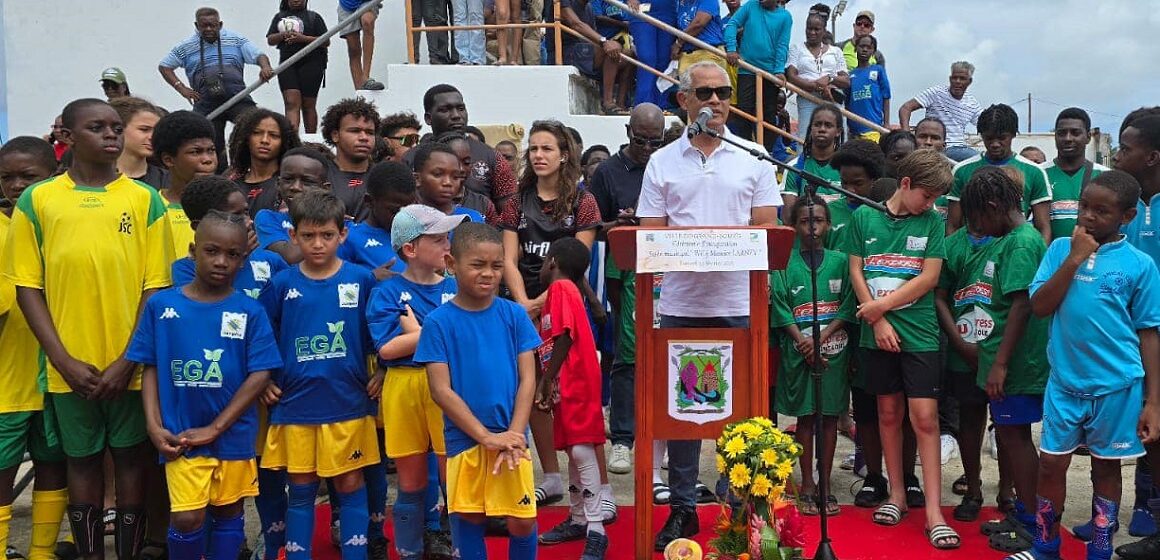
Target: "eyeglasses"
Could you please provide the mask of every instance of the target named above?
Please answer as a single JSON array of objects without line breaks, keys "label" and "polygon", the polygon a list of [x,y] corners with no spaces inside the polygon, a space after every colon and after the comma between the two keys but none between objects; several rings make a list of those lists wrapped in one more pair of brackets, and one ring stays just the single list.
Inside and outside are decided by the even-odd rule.
[{"label": "eyeglasses", "polygon": [[716,88],[708,87],[698,87],[693,90],[697,98],[701,101],[709,101],[713,94],[715,94],[719,100],[728,100],[732,98],[733,88],[730,86],[721,86]]},{"label": "eyeglasses", "polygon": [[867,28],[871,28],[873,27],[873,23],[868,21],[858,21],[853,24],[857,27]]},{"label": "eyeglasses", "polygon": [[630,128],[628,132],[631,141],[634,145],[642,147],[648,146],[648,148],[655,149],[660,148],[664,142],[663,138],[648,138],[637,136]]},{"label": "eyeglasses", "polygon": [[418,144],[420,137],[419,133],[413,133],[401,136],[389,136],[388,138],[400,143],[403,147],[412,147]]}]

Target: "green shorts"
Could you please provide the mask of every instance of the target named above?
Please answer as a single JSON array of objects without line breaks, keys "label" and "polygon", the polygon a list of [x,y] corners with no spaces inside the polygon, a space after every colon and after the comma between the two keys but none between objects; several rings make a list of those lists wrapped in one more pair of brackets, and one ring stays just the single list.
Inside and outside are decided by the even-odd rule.
[{"label": "green shorts", "polygon": [[25,452],[29,453],[35,462],[63,462],[65,459],[50,399],[45,399],[45,411],[17,412],[0,414],[0,469],[9,469],[21,464]]},{"label": "green shorts", "polygon": [[60,430],[60,438],[64,453],[69,457],[78,458],[91,456],[102,452],[107,448],[128,448],[139,444],[147,439],[141,391],[127,391],[113,400],[87,400],[75,393],[52,393],[51,398],[55,408],[55,415],[59,426],[69,428]]}]

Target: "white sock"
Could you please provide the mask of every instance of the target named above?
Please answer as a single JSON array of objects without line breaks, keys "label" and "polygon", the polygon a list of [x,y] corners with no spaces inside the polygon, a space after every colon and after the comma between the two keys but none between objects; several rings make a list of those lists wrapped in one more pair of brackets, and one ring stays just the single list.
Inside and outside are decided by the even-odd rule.
[{"label": "white sock", "polygon": [[662,462],[664,454],[667,450],[667,440],[655,440],[653,443],[653,475],[654,483],[661,483],[662,481],[660,474]]},{"label": "white sock", "polygon": [[580,483],[584,514],[588,532],[605,533],[600,505],[601,484],[598,465],[594,448],[591,444],[574,445],[569,448],[570,464],[575,464]]},{"label": "white sock", "polygon": [[586,525],[586,520],[582,495],[582,486],[581,477],[578,467],[578,462],[569,454],[568,468],[569,472],[569,484],[567,489],[568,493],[570,509],[570,523],[578,525]]}]

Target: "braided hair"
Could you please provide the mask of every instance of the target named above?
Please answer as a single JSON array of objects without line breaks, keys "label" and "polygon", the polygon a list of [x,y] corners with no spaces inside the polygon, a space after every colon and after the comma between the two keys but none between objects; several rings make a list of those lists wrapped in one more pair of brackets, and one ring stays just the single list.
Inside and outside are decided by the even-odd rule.
[{"label": "braided hair", "polygon": [[974,172],[961,193],[960,205],[964,218],[968,222],[976,221],[982,216],[988,213],[1008,214],[1012,211],[1020,212],[1022,207],[1022,187],[998,166],[984,166]]},{"label": "braided hair", "polygon": [[982,111],[978,118],[977,130],[980,135],[993,135],[1010,134],[1014,136],[1018,134],[1019,122],[1018,115],[1014,109],[1008,105],[999,103],[992,105]]}]

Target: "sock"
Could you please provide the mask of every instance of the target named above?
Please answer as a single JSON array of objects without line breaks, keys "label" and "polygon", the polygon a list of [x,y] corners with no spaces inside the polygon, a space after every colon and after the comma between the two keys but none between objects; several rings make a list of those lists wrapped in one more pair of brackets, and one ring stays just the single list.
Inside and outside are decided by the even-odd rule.
[{"label": "sock", "polygon": [[240,514],[234,517],[227,517],[209,516],[210,538],[206,560],[236,560],[246,540],[244,525],[244,514]]},{"label": "sock", "polygon": [[387,484],[385,463],[381,462],[364,468],[363,472],[368,500],[368,527],[367,538],[372,541],[385,539],[384,529],[387,494]]},{"label": "sock", "polygon": [[392,512],[395,540],[395,547],[400,559],[418,558],[422,556],[424,551],[424,543],[423,538],[424,528],[421,510],[424,506],[425,491],[409,492],[399,490],[397,499]]},{"label": "sock", "polygon": [[585,525],[586,521],[584,513],[584,506],[582,494],[582,488],[578,466],[578,461],[570,458],[568,466],[569,474],[569,484],[567,488],[569,503],[569,519],[570,523],[578,525]]},{"label": "sock", "polygon": [[425,526],[427,531],[440,531],[444,530],[441,519],[440,500],[442,496],[442,487],[439,474],[437,455],[433,452],[427,453],[428,483],[424,499],[425,516]]},{"label": "sock", "polygon": [[287,475],[285,471],[268,469],[258,469],[259,495],[253,500],[258,513],[264,545],[262,560],[276,560],[279,550],[286,544],[286,512],[288,507],[286,490],[287,480]]},{"label": "sock", "polygon": [[311,560],[311,548],[314,526],[314,508],[319,482],[315,481],[307,484],[289,484],[288,507],[286,512],[285,533],[285,555],[287,560]]},{"label": "sock", "polygon": [[194,531],[184,533],[180,532],[170,526],[167,536],[167,548],[169,557],[173,560],[200,560],[206,553],[206,528],[204,524]]},{"label": "sock", "polygon": [[474,524],[457,514],[452,513],[449,517],[449,521],[451,529],[453,549],[453,557],[462,560],[486,560],[487,556],[484,543],[485,529],[485,524]]},{"label": "sock", "polygon": [[67,488],[58,490],[32,491],[32,531],[29,550],[29,560],[55,560],[55,547],[61,521],[64,516],[68,500]]},{"label": "sock", "polygon": [[1022,500],[1016,500],[1015,504],[1014,515],[1015,519],[1021,523],[1027,529],[1029,533],[1034,534],[1036,531],[1036,518],[1035,514],[1027,511],[1023,504]]},{"label": "sock", "polygon": [[1033,541],[1033,551],[1036,558],[1058,558],[1061,544],[1058,525],[1062,512],[1056,510],[1053,502],[1041,496],[1037,496],[1036,530]]},{"label": "sock", "polygon": [[337,494],[341,505],[340,520],[340,528],[342,555],[342,560],[367,560],[367,538],[365,531],[368,526],[367,491],[366,486],[364,485],[351,492]]},{"label": "sock", "polygon": [[1134,476],[1135,484],[1135,497],[1133,507],[1141,509],[1148,508],[1148,501],[1155,492],[1152,474],[1148,461],[1144,458],[1136,463]]},{"label": "sock", "polygon": [[1111,558],[1112,550],[1112,533],[1111,528],[1118,515],[1118,503],[1098,495],[1093,495],[1093,528],[1091,541],[1087,545],[1087,559],[1107,560]]},{"label": "sock", "polygon": [[543,489],[547,495],[559,494],[563,492],[564,487],[561,473],[557,472],[553,473],[544,473],[544,479],[539,488]]},{"label": "sock", "polygon": [[71,504],[67,505],[68,518],[71,531],[71,535],[75,537],[75,543],[80,557],[92,556],[98,554],[98,550],[103,551],[104,531],[104,524],[102,520],[103,512],[95,506],[88,504]]},{"label": "sock", "polygon": [[532,530],[527,536],[520,537],[514,536],[509,536],[509,552],[508,556],[509,560],[535,560],[537,553],[537,529],[534,524]]},{"label": "sock", "polygon": [[9,505],[0,506],[0,550],[7,550],[10,529],[10,525],[12,517],[12,507],[10,503]]},{"label": "sock", "polygon": [[653,483],[664,483],[659,473],[662,469],[662,463],[664,454],[667,448],[667,442],[664,440],[655,440],[653,443]]},{"label": "sock", "polygon": [[327,490],[327,495],[331,506],[330,515],[330,525],[332,526],[339,521],[340,517],[341,504],[338,499],[338,493],[335,487],[332,479],[328,478],[325,482]]},{"label": "sock", "polygon": [[146,528],[145,524],[146,520],[144,507],[125,507],[118,505],[116,517],[115,549],[118,558],[127,560],[137,558],[144,543]]},{"label": "sock", "polygon": [[605,533],[600,505],[601,488],[599,468],[593,444],[574,445],[569,449],[570,463],[575,463],[581,489],[581,496],[583,507],[583,513],[588,532]]}]

